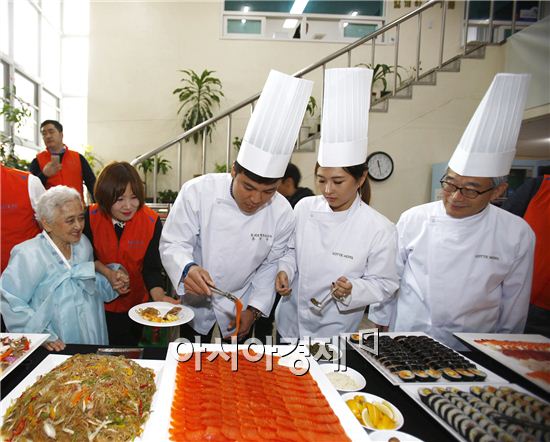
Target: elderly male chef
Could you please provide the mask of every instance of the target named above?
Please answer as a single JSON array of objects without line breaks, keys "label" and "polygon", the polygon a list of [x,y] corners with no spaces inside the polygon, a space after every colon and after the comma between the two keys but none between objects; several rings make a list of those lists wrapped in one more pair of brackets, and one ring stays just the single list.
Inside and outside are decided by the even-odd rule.
[{"label": "elderly male chef", "polygon": [[384,305],[371,306],[369,318],[378,325],[389,325],[390,331],[423,331],[455,349],[464,349],[452,332],[507,333],[522,333],[527,316],[533,269],[534,233],[523,219],[490,204],[506,190],[506,178],[513,160],[528,87],[529,74],[497,74],[476,111],[450,160],[446,174],[441,179],[443,200],[411,208],[403,213],[397,225],[398,235],[398,264],[402,278],[397,298]]},{"label": "elderly male chef", "polygon": [[273,285],[279,259],[284,252],[294,228],[294,216],[290,204],[277,190],[291,156],[312,88],[313,82],[271,71],[247,128],[237,159],[230,174],[209,174],[191,180],[184,184],[166,221],[160,242],[160,254],[164,266],[183,303],[194,311],[194,320],[182,327],[182,336],[191,340],[198,334],[209,343],[215,323],[218,323],[223,336],[227,337],[235,331],[236,308],[232,301],[212,292],[210,285],[232,293],[240,299],[244,305],[238,335],[241,340],[247,336],[255,320],[262,316],[269,316],[275,296]]}]

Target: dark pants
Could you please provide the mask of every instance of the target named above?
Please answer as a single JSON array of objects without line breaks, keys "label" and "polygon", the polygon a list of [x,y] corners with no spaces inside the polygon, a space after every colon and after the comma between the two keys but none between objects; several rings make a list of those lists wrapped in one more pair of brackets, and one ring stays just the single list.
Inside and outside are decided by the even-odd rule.
[{"label": "dark pants", "polygon": [[130,319],[127,312],[119,313],[105,311],[110,345],[137,346],[141,338],[143,330],[143,325],[137,323]]},{"label": "dark pants", "polygon": [[531,304],[530,303],[527,320],[524,333],[529,334],[540,334],[550,339],[550,311]]},{"label": "dark pants", "polygon": [[274,320],[275,310],[277,306],[281,296],[277,294],[273,307],[270,314],[267,318],[262,317],[257,320],[254,326],[254,336],[258,339],[264,344],[266,344],[266,336],[272,336],[274,327]]}]

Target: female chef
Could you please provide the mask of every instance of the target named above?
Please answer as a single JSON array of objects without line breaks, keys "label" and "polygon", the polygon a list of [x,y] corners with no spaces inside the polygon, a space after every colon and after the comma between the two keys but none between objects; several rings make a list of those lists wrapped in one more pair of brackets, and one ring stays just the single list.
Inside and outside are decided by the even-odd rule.
[{"label": "female chef", "polygon": [[[366,203],[367,197],[361,193],[368,186],[366,165],[368,120],[372,71],[364,68],[327,69],[325,79],[325,98],[321,138],[315,176],[322,195],[302,199],[295,207],[296,229],[287,253],[280,261],[275,287],[282,297],[275,314],[278,333],[284,340],[305,337],[328,337],[357,330],[367,305],[388,299],[399,286],[395,262],[396,246],[396,232],[393,224]],[[333,289],[333,296],[321,311],[311,303],[311,298],[321,299]]]},{"label": "female chef", "polygon": [[90,206],[86,214],[86,222],[84,233],[93,245],[97,270],[108,278],[114,288],[118,288],[118,279],[115,271],[105,267],[106,264],[118,262],[127,270],[129,275],[129,289],[118,290],[121,295],[118,299],[105,305],[107,323],[110,344],[123,345],[137,345],[140,339],[143,327],[128,318],[128,311],[135,305],[149,301],[150,296],[154,301],[179,302],[165,294],[163,286],[162,268],[158,248],[162,225],[156,212],[144,205],[144,191],[143,184],[136,170],[128,162],[113,162],[105,167],[100,174],[94,187],[94,196],[97,203]]}]

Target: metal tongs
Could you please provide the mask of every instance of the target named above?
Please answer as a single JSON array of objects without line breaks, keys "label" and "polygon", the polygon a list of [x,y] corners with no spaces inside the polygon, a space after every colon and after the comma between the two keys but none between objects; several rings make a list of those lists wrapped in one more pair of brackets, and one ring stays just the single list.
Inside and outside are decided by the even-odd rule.
[{"label": "metal tongs", "polygon": [[318,310],[320,313],[326,306],[332,300],[330,299],[334,299],[337,301],[341,301],[333,296],[337,288],[335,285],[334,287],[332,287],[328,294],[320,300],[318,300],[315,298],[311,298],[310,301]]},{"label": "metal tongs", "polygon": [[219,289],[213,285],[207,284],[208,286],[212,291],[212,292],[216,294],[224,297],[232,301],[232,302],[236,302],[238,299],[236,296],[228,292],[223,291]]}]

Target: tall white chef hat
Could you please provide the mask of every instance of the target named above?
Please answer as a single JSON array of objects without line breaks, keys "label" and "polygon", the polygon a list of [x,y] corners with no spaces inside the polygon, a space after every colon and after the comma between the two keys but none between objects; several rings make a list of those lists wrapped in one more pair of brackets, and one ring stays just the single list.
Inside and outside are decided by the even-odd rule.
[{"label": "tall white chef hat", "polygon": [[516,152],[516,145],[524,110],[530,76],[529,74],[511,74],[501,73],[496,75],[488,90],[477,108],[449,162],[449,167],[455,172],[463,176],[484,177],[500,177],[508,174]]},{"label": "tall white chef hat", "polygon": [[294,147],[312,89],[313,85],[312,81],[297,78],[275,71],[271,70],[248,125],[238,155],[237,160],[240,165],[259,176],[267,178],[278,178],[283,177]]},{"label": "tall white chef hat", "polygon": [[318,159],[319,165],[323,167],[346,167],[364,163],[367,157],[368,123],[370,104],[373,71],[365,68],[337,68],[325,70],[325,83],[323,112]]}]

